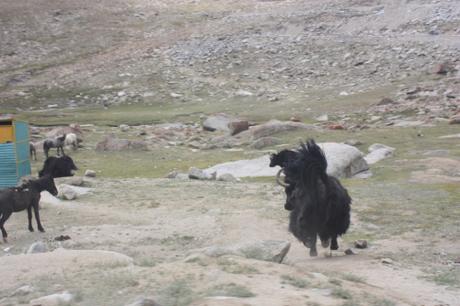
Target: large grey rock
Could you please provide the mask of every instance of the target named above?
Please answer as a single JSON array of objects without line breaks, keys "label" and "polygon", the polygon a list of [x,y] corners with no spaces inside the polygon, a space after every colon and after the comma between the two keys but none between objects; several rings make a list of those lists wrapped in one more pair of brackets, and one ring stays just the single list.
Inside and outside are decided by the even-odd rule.
[{"label": "large grey rock", "polygon": [[276,145],[281,143],[281,139],[274,137],[262,137],[253,142],[250,146],[251,148],[259,150],[266,147]]},{"label": "large grey rock", "polygon": [[369,169],[367,162],[363,159],[363,154],[360,150],[355,147],[341,143],[320,143],[319,146],[323,149],[328,163],[327,174],[337,177],[351,177],[361,172]]},{"label": "large grey rock", "polygon": [[55,183],[56,185],[65,184],[75,186],[86,186],[90,184],[86,182],[83,177],[79,176],[71,176],[73,177],[69,177],[55,178]]},{"label": "large grey rock", "polygon": [[191,167],[189,170],[188,176],[190,179],[205,180],[212,180],[216,178],[216,174],[214,173],[208,173],[202,170],[195,167]]},{"label": "large grey rock", "polygon": [[239,119],[224,113],[220,113],[218,114],[212,115],[207,118],[206,119],[202,124],[204,129],[208,131],[217,131],[215,130],[222,131],[231,132],[231,129],[230,124],[233,124],[238,122],[242,122],[243,121]]},{"label": "large grey rock", "polygon": [[254,139],[258,139],[264,137],[273,135],[281,132],[297,130],[313,130],[317,128],[313,125],[310,125],[298,122],[288,121],[271,120],[269,122],[256,126],[250,128],[248,132],[251,134]]},{"label": "large grey rock", "polygon": [[96,171],[88,169],[85,172],[84,176],[88,177],[92,177],[92,178],[96,177]]},{"label": "large grey rock", "polygon": [[47,252],[47,247],[45,243],[41,241],[39,241],[34,243],[29,247],[29,248],[26,253],[29,254],[39,253],[43,253]]},{"label": "large grey rock", "polygon": [[72,186],[64,184],[62,184],[58,186],[58,192],[59,190],[58,196],[60,199],[69,200],[73,200],[77,198],[78,196],[77,192],[75,190]]},{"label": "large grey rock", "polygon": [[236,249],[237,253],[241,254],[248,258],[266,261],[281,263],[288,252],[290,248],[290,243],[287,241],[265,240],[263,241],[258,241],[251,243],[246,244],[241,246]]},{"label": "large grey rock", "polygon": [[391,147],[381,144],[373,144],[368,149],[370,153],[365,156],[364,158],[368,164],[374,164],[381,160],[382,160],[389,157],[393,155],[393,153],[395,150],[395,148]]},{"label": "large grey rock", "polygon": [[143,297],[141,297],[131,303],[126,305],[127,306],[159,306],[161,305],[157,303],[152,299],[147,298]]},{"label": "large grey rock", "polygon": [[50,306],[64,306],[71,305],[74,300],[74,296],[65,290],[64,292],[50,295],[31,300],[30,303],[31,305]]},{"label": "large grey rock", "polygon": [[[352,146],[340,143],[319,143],[320,147],[324,150],[328,163],[327,174],[337,177],[351,177],[358,173],[369,169],[368,163],[364,160],[362,152],[356,148]],[[218,176],[224,173],[229,173],[236,177],[249,177],[272,176],[276,175],[280,167],[269,168],[270,159],[268,155],[264,156],[250,160],[242,160],[224,163],[216,165],[204,170],[208,174],[216,172]]]},{"label": "large grey rock", "polygon": [[136,150],[148,150],[147,143],[143,141],[123,139],[118,138],[113,134],[111,134],[106,136],[103,140],[96,144],[96,151],[115,151]]}]

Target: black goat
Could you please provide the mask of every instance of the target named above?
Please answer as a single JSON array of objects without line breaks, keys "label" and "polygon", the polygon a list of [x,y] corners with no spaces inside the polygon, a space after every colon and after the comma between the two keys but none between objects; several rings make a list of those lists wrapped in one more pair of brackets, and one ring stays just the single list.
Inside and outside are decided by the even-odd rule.
[{"label": "black goat", "polygon": [[44,153],[46,158],[48,158],[49,151],[52,147],[57,149],[57,155],[59,156],[61,151],[63,156],[65,155],[63,147],[64,147],[66,136],[66,134],[65,134],[52,139],[46,139],[43,143],[43,147]]},{"label": "black goat", "polygon": [[[271,167],[280,166],[283,170],[288,164],[293,162],[298,156],[298,152],[291,150],[285,149],[275,154],[271,154],[270,158],[270,162],[269,166]],[[287,210],[292,210],[293,206],[290,200],[293,192],[295,188],[295,182],[291,181],[287,178],[285,178],[286,185],[282,184],[285,188],[286,197],[286,201],[284,207]],[[280,172],[278,172],[277,179],[279,179]]]},{"label": "black goat", "polygon": [[289,230],[306,246],[310,249],[310,256],[317,256],[316,242],[319,235],[323,247],[330,247],[331,250],[338,250],[337,237],[347,232],[350,222],[350,209],[351,199],[347,191],[341,184],[337,178],[327,175],[326,171],[327,167],[327,162],[324,153],[318,145],[313,140],[309,140],[306,144],[302,144],[298,152],[297,158],[287,164],[284,168],[284,172],[286,176],[286,182],[295,182],[295,186],[289,201],[293,208],[290,214]]},{"label": "black goat", "polygon": [[67,156],[56,157],[52,156],[46,159],[44,163],[43,169],[39,171],[39,177],[46,175],[50,175],[54,178],[62,177],[73,176],[73,171],[78,169],[75,164],[71,157]]},{"label": "black goat", "polygon": [[58,193],[52,177],[48,175],[41,178],[29,181],[22,186],[15,188],[10,188],[0,191],[0,228],[2,232],[3,240],[6,244],[8,235],[4,227],[4,224],[13,212],[18,212],[27,209],[28,215],[28,228],[31,232],[35,231],[32,225],[32,208],[33,208],[37,225],[39,231],[44,232],[44,229],[40,221],[39,210],[40,193],[45,190],[56,196]]}]

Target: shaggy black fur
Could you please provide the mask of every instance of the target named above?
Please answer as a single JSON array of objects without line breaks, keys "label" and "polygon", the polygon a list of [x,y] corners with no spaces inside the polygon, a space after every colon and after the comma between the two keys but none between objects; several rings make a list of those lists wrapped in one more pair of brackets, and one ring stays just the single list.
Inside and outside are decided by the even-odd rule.
[{"label": "shaggy black fur", "polygon": [[28,224],[29,231],[34,231],[32,224],[32,208],[34,211],[35,217],[39,231],[44,232],[44,229],[40,221],[39,208],[40,195],[41,191],[46,190],[54,195],[58,194],[53,178],[48,175],[41,178],[29,181],[21,187],[4,189],[0,191],[0,228],[2,232],[3,239],[6,243],[8,235],[4,227],[4,224],[13,212],[18,212],[27,209],[29,226]]},{"label": "shaggy black fur", "polygon": [[72,170],[78,170],[71,157],[67,156],[56,157],[52,156],[46,159],[44,163],[43,169],[39,173],[39,177],[41,177],[48,174],[55,178],[62,177],[73,176]]},{"label": "shaggy black fur", "polygon": [[[298,152],[291,150],[285,149],[275,154],[271,154],[270,158],[270,162],[269,166],[272,167],[279,166],[284,169],[287,165],[295,160],[298,156]],[[295,181],[290,181],[286,177],[285,182],[290,186],[285,187],[286,199],[284,206],[285,209],[290,211],[294,208],[290,201],[292,194],[295,188]]]},{"label": "shaggy black fur", "polygon": [[322,243],[323,247],[330,247],[331,250],[338,250],[337,237],[345,233],[349,227],[350,221],[350,209],[351,199],[347,191],[335,177],[330,176],[326,174],[327,162],[324,153],[318,145],[313,140],[309,140],[306,144],[302,144],[298,151],[297,158],[288,163],[284,168],[284,170],[287,180],[295,182],[295,187],[292,193],[290,202],[293,208],[290,214],[290,218],[289,229],[294,235],[298,239],[310,248],[310,256],[317,256],[316,243],[318,234]]}]

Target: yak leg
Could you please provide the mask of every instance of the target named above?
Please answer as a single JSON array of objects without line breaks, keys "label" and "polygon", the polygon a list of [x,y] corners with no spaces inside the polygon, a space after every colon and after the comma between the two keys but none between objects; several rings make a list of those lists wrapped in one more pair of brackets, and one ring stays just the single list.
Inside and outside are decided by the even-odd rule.
[{"label": "yak leg", "polygon": [[313,257],[318,255],[316,247],[317,237],[316,233],[315,235],[311,237],[310,247],[310,251],[309,255]]},{"label": "yak leg", "polygon": [[4,211],[0,220],[0,228],[2,232],[3,241],[6,243],[8,242],[7,239],[8,234],[7,233],[4,227],[4,223],[5,223],[12,213],[12,211],[6,211],[5,213]]},{"label": "yak leg", "polygon": [[336,235],[332,237],[331,246],[331,250],[337,250],[339,248],[337,240],[337,236]]},{"label": "yak leg", "polygon": [[38,230],[41,232],[45,232],[44,227],[43,229],[42,225],[40,221],[39,210],[39,204],[37,201],[37,203],[33,205],[33,206],[35,217],[37,224]]},{"label": "yak leg", "polygon": [[32,225],[32,208],[30,205],[27,209],[28,217],[28,228],[30,232],[34,232],[34,229]]}]

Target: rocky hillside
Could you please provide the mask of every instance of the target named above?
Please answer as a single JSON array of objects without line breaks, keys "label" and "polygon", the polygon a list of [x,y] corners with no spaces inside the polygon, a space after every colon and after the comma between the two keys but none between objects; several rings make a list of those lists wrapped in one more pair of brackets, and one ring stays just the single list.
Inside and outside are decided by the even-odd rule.
[{"label": "rocky hillside", "polygon": [[460,4],[456,1],[333,0],[287,1],[148,1],[142,0],[120,1],[99,1],[97,5],[90,1],[63,2],[47,0],[36,2],[7,0],[2,2],[0,44],[0,101],[3,106],[37,109],[55,104],[67,107],[138,103],[149,106],[172,104],[222,105],[231,110],[242,104],[250,109],[267,103],[275,109],[289,105],[295,113],[306,113],[318,102],[345,99],[349,96],[360,106],[378,102],[377,98],[387,96],[393,99],[400,89],[422,81],[434,87],[438,96],[458,96],[453,91],[458,81],[460,37]]}]

